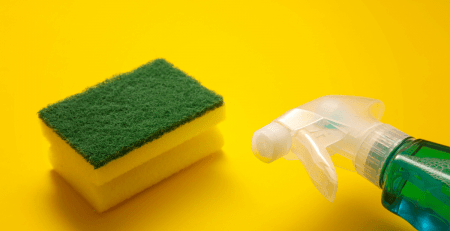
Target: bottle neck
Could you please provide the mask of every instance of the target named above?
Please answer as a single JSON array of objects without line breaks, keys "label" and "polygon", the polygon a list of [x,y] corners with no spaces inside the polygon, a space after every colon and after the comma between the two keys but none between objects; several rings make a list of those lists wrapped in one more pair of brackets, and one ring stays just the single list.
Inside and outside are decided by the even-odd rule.
[{"label": "bottle neck", "polygon": [[387,173],[390,166],[391,161],[399,154],[404,152],[405,150],[410,148],[412,145],[418,141],[419,141],[412,137],[407,137],[409,138],[404,139],[390,154],[385,163],[381,172],[380,179],[380,188],[384,188]]},{"label": "bottle neck", "polygon": [[369,130],[367,136],[365,137],[358,150],[354,163],[356,171],[362,176],[381,189],[382,183],[382,177],[385,165],[389,162],[392,155],[395,155],[398,149],[406,140],[413,139],[406,134],[388,124],[381,124]]}]

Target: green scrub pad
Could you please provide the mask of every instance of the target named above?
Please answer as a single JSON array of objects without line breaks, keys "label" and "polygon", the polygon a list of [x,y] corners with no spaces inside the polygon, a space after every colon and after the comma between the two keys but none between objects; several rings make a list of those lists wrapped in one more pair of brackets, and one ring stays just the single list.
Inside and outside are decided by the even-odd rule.
[{"label": "green scrub pad", "polygon": [[223,97],[204,87],[197,81],[176,68],[171,64],[162,59],[157,59],[140,67],[133,71],[116,76],[73,96],[45,108],[39,111],[39,116],[46,125],[52,129],[58,136],[64,140],[91,165],[96,169],[101,167],[114,160],[147,143],[152,141],[190,121],[202,115],[223,105]]}]

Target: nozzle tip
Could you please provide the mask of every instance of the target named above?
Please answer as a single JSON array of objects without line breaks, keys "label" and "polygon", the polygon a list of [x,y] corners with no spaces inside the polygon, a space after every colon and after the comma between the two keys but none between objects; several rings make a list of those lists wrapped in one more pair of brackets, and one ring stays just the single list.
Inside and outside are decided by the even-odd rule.
[{"label": "nozzle tip", "polygon": [[252,143],[251,147],[253,152],[257,158],[266,163],[269,163],[275,160],[280,158],[288,153],[290,149],[292,141],[291,135],[289,130],[278,123],[273,122],[269,124],[258,130],[253,134]]}]

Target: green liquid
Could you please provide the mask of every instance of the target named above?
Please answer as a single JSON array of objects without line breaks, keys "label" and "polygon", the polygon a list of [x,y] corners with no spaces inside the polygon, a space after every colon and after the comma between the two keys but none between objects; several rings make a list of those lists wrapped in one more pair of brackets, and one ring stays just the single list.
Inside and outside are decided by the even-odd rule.
[{"label": "green liquid", "polygon": [[442,145],[423,140],[414,140],[416,141],[405,142],[387,166],[385,170],[383,188],[382,203],[387,209],[403,218],[413,225],[416,229],[425,231],[438,230],[450,230],[450,148]]}]

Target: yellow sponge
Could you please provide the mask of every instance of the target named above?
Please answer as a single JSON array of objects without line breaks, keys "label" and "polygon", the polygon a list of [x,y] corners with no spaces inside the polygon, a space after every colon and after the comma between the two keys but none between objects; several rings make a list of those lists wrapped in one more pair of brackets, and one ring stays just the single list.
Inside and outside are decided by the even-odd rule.
[{"label": "yellow sponge", "polygon": [[222,96],[204,87],[197,81],[164,60],[158,59],[142,66],[135,70],[112,78],[86,90],[47,107],[39,111],[43,132],[51,144],[50,160],[56,172],[63,176],[99,213],[106,210],[137,193],[188,166],[206,155],[219,150],[223,144],[222,136],[215,126],[225,118],[225,110]]}]

